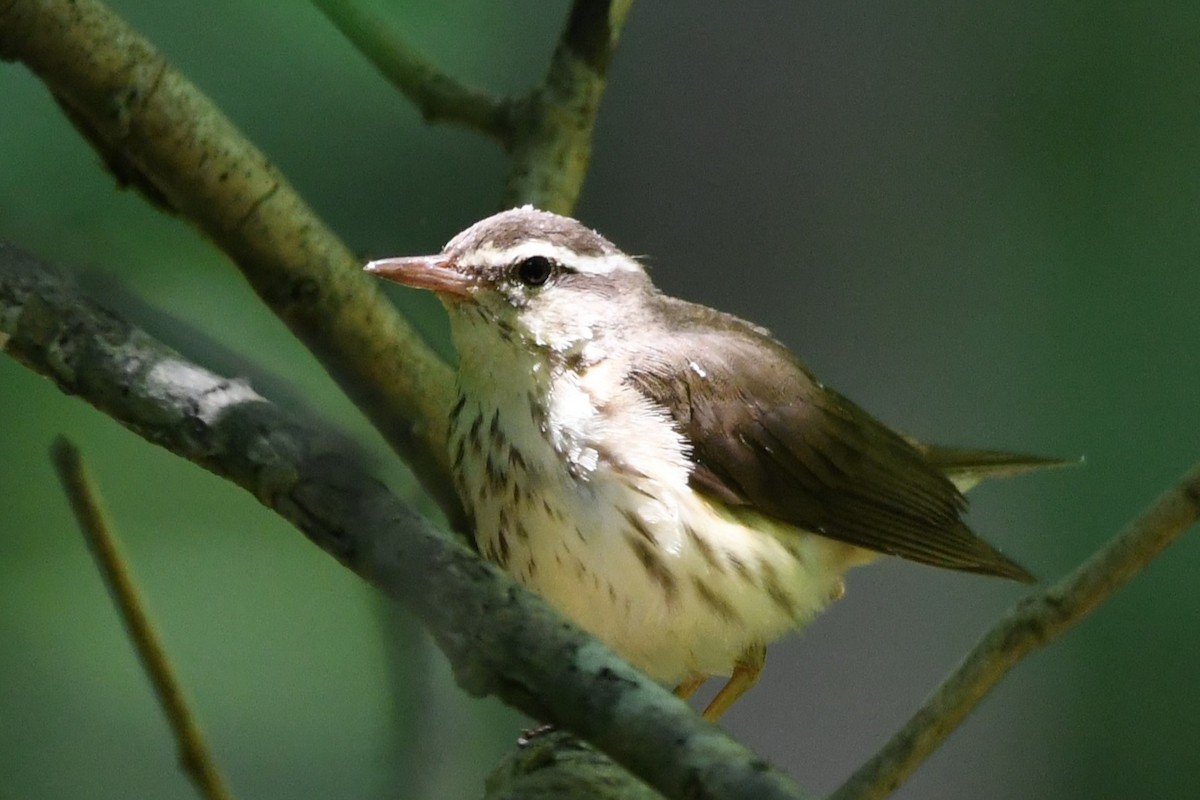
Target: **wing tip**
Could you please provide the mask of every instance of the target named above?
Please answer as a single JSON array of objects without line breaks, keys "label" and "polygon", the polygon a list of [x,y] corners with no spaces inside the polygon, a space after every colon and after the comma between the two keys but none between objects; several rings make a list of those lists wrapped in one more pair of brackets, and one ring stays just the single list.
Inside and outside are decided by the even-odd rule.
[{"label": "wing tip", "polygon": [[1037,584],[1039,579],[1023,566],[1007,556],[992,544],[976,534],[966,524],[962,524],[958,532],[963,535],[961,542],[963,546],[958,563],[946,562],[938,565],[953,569],[1012,580],[1026,584]]},{"label": "wing tip", "polygon": [[920,444],[918,448],[933,465],[954,481],[965,479],[972,485],[982,480],[1015,477],[1031,472],[1049,469],[1063,469],[1087,465],[1086,456],[1065,458],[987,450],[969,450]]},{"label": "wing tip", "polygon": [[998,559],[992,563],[985,566],[984,570],[987,574],[1012,580],[1029,585],[1039,583],[1038,578],[1018,563],[1000,554]]}]

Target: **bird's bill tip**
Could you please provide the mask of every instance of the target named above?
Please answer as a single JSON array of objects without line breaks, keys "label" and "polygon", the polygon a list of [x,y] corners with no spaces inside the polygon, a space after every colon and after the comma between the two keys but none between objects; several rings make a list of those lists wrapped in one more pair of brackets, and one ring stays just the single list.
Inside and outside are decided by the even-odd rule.
[{"label": "bird's bill tip", "polygon": [[400,257],[374,260],[365,265],[364,270],[397,283],[414,288],[430,290],[438,294],[459,297],[466,297],[473,283],[465,276],[444,256],[433,256]]}]

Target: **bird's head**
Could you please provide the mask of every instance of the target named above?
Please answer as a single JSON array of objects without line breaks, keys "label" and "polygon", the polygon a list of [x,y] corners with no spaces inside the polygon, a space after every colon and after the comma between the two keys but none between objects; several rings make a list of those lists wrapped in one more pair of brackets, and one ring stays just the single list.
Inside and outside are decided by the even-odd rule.
[{"label": "bird's head", "polygon": [[447,307],[460,356],[468,356],[467,350],[486,352],[511,344],[550,363],[581,356],[611,335],[637,325],[645,312],[644,300],[655,292],[642,266],[601,236],[575,220],[527,206],[498,213],[455,235],[439,255],[380,259],[367,264],[366,270],[404,285],[433,291]]}]

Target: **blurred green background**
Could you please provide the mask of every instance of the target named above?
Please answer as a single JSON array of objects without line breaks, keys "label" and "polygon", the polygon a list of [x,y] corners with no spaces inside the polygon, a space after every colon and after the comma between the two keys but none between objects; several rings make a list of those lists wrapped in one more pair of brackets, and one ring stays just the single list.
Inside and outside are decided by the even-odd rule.
[{"label": "blurred green background", "polygon": [[[1200,455],[1200,93],[1200,13],[1194,4],[1033,3],[1002,4],[636,4],[612,70],[579,217],[649,263],[665,290],[733,311],[770,327],[827,381],[897,427],[925,439],[1087,457],[1084,468],[989,486],[974,494],[973,524],[1046,581],[1071,568],[1184,471]],[[468,699],[453,686],[442,658],[408,620],[239,490],[149,445],[5,358],[0,362],[0,798],[193,797],[175,762],[171,739],[73,523],[45,456],[53,435],[63,431],[82,445],[197,714],[238,797],[472,797],[525,721],[493,701]],[[339,234],[364,257],[432,251],[460,228],[495,209],[506,162],[497,147],[461,130],[428,126],[307,3],[113,2],[269,154]],[[1192,533],[1066,638],[1022,664],[896,796],[998,798],[1188,797],[1200,784],[1198,671],[1200,546]],[[0,236],[77,268],[90,290],[190,355],[225,373],[245,375],[271,399],[327,419],[361,443],[393,488],[429,510],[408,476],[305,352],[265,313],[232,267],[192,229],[118,190],[36,80],[18,64],[0,67]],[[888,562],[850,576],[847,596],[808,631],[773,648],[761,684],[725,718],[728,730],[818,792],[832,789],[900,724],[981,632],[1022,593],[1017,585]],[[540,78],[567,7],[563,2],[378,2],[410,40],[453,73],[498,91],[518,91]],[[427,298],[397,291],[394,298],[447,352],[441,311]]]}]

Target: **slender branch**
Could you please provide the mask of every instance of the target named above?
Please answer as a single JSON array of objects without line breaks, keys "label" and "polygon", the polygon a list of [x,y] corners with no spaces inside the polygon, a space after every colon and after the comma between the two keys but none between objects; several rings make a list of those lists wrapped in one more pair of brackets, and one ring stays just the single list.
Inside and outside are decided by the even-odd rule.
[{"label": "slender branch", "polygon": [[541,208],[563,214],[571,213],[581,191],[590,158],[595,121],[606,84],[606,72],[633,0],[575,0],[553,57],[544,83],[525,100],[516,119],[516,130],[512,147],[513,162],[506,183],[504,205],[511,206],[529,203]]},{"label": "slender branch", "polygon": [[1200,463],[1108,543],[1058,583],[1021,601],[979,641],[960,665],[898,733],[831,796],[831,800],[873,800],[887,796],[908,777],[977,704],[1022,658],[1057,638],[1127,582],[1200,518]]},{"label": "slender branch", "polygon": [[311,0],[314,4],[375,67],[415,105],[427,121],[458,123],[497,139],[506,149],[511,146],[513,131],[510,102],[477,88],[465,84],[444,72],[432,62],[415,50],[394,31],[390,21],[364,7],[359,0]]},{"label": "slender branch", "polygon": [[79,450],[65,438],[59,437],[51,448],[52,461],[84,536],[125,625],[128,634],[174,732],[182,766],[201,795],[210,800],[229,800],[231,796],[204,741],[203,737],[188,707],[160,640],[149,618],[116,539],[110,530],[97,493],[86,471]]},{"label": "slender branch", "polygon": [[111,165],[119,152],[122,182],[152,189],[152,197],[194,223],[230,256],[262,299],[309,348],[409,465],[452,520],[461,520],[461,508],[450,482],[445,443],[444,413],[452,397],[452,372],[427,346],[363,274],[358,261],[293,190],[282,175],[199,90],[174,69],[146,40],[97,0],[17,0],[0,9],[0,58],[19,60],[42,78],[81,131]]},{"label": "slender branch", "polygon": [[569,623],[508,576],[404,505],[336,443],[270,404],[241,381],[224,379],[190,362],[112,314],[90,304],[34,257],[0,244],[0,346],[15,359],[51,379],[67,393],[80,396],[139,435],[241,486],[360,576],[413,611],[428,628],[453,667],[459,685],[472,694],[492,694],[536,719],[559,724],[586,740],[667,797],[760,800],[801,796],[789,779],[692,712],[682,701],[626,664],[610,650]]}]

